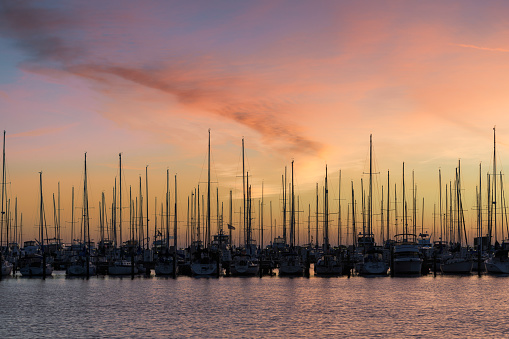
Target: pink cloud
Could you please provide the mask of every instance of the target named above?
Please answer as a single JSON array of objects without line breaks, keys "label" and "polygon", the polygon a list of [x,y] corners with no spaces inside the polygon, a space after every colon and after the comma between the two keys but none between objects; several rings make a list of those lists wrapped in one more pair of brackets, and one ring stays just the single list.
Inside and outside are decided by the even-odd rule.
[{"label": "pink cloud", "polygon": [[460,47],[475,49],[482,50],[500,52],[509,52],[509,49],[497,48],[482,47],[474,45],[462,44],[452,44],[452,45]]},{"label": "pink cloud", "polygon": [[73,127],[78,125],[78,123],[73,123],[63,126],[51,127],[47,127],[39,128],[37,129],[24,132],[17,133],[10,135],[8,135],[8,138],[34,137],[42,136],[45,135],[56,134]]}]

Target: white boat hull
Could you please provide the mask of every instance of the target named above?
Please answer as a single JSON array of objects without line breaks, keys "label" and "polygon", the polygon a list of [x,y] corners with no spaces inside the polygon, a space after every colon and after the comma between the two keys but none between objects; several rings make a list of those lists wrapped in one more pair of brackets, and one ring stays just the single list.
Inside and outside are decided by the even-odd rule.
[{"label": "white boat hull", "polygon": [[206,264],[196,263],[192,263],[191,268],[192,274],[196,276],[207,276],[216,275],[217,273],[217,263],[214,262]]},{"label": "white boat hull", "polygon": [[506,261],[490,260],[486,262],[486,269],[489,274],[509,274],[509,262]]},{"label": "white boat hull", "polygon": [[257,265],[238,265],[232,264],[230,267],[231,271],[231,275],[236,276],[256,276],[259,272],[259,266]]},{"label": "white boat hull", "polygon": [[358,271],[360,275],[387,275],[388,267],[386,263],[384,262],[366,262],[361,265],[359,265],[359,269]]}]

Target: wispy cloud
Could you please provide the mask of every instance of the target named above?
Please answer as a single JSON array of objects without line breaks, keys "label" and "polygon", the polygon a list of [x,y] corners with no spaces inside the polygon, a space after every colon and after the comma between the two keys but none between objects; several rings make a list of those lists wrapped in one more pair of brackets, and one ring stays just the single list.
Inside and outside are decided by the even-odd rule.
[{"label": "wispy cloud", "polygon": [[36,137],[46,135],[55,134],[78,125],[78,123],[72,123],[74,124],[63,125],[65,126],[49,127],[45,127],[29,131],[17,133],[16,134],[8,135],[7,137],[11,138],[28,137]]},{"label": "wispy cloud", "polygon": [[[71,9],[48,9],[35,2],[13,2],[0,7],[0,35],[14,40],[15,44],[28,54],[28,59],[23,66],[32,71],[38,71],[48,74],[48,69],[57,69],[66,74],[80,77],[93,82],[104,88],[106,94],[117,86],[139,86],[164,92],[184,106],[198,107],[200,111],[223,117],[258,132],[267,143],[276,145],[280,150],[313,155],[319,155],[323,146],[305,135],[298,125],[289,123],[284,117],[291,113],[292,107],[288,105],[283,108],[269,102],[269,110],[253,98],[257,95],[251,92],[253,87],[263,87],[261,83],[256,84],[257,73],[242,73],[230,70],[224,65],[218,65],[205,62],[199,57],[192,57],[187,60],[175,56],[164,63],[149,60],[144,63],[112,62],[106,57],[99,58],[90,56],[96,45],[78,42],[75,33],[91,29],[86,14],[73,13]],[[53,72],[54,76],[59,76],[59,72]]]},{"label": "wispy cloud", "polygon": [[497,48],[484,47],[480,46],[464,44],[452,44],[452,45],[460,47],[469,48],[473,49],[489,51],[500,52],[509,52],[509,49]]}]

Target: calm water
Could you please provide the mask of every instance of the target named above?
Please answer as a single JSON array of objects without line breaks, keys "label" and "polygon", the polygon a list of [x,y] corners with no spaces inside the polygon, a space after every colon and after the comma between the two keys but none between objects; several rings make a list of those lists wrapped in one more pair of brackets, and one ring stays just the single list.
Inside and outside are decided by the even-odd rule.
[{"label": "calm water", "polygon": [[200,279],[180,277],[175,280],[155,277],[121,278],[95,277],[88,280],[64,277],[63,272],[56,272],[55,276],[44,281],[36,278],[8,278],[0,281],[0,337],[207,337],[323,337],[329,335],[339,337],[509,337],[509,331],[509,277],[472,276],[466,277],[431,276],[416,278],[364,278],[360,277],[320,278],[281,278],[277,277]]}]

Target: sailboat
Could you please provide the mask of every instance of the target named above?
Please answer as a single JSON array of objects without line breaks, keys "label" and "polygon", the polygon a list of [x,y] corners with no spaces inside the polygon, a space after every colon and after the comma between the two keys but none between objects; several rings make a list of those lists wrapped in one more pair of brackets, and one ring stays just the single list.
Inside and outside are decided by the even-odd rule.
[{"label": "sailboat", "polygon": [[45,227],[44,218],[44,209],[42,189],[42,172],[40,172],[40,225],[39,232],[40,240],[39,244],[41,254],[39,255],[37,254],[26,256],[23,261],[24,261],[23,267],[19,270],[22,276],[40,276],[44,277],[52,275],[53,269],[51,265],[46,262],[46,255],[44,245],[44,225]]},{"label": "sailboat", "polygon": [[[166,247],[163,255],[158,258],[158,261],[155,265],[154,269],[156,276],[167,276],[171,275],[174,277],[176,277],[178,271],[177,254],[177,199],[175,199],[174,222],[174,251],[173,255],[170,255],[169,242],[169,214],[166,220]],[[167,170],[167,191],[166,195],[169,196],[168,192],[169,188],[169,176]],[[177,195],[177,180],[175,175],[175,198]],[[167,204],[167,207],[169,211],[169,204]]]},{"label": "sailboat", "polygon": [[[495,245],[496,250],[494,254],[487,259],[485,263],[486,265],[486,271],[490,274],[509,274],[509,240],[504,240],[498,249]],[[488,228],[489,234],[488,236],[491,247],[491,242],[492,226],[495,230],[495,236],[496,238],[497,230],[496,226],[497,224],[497,217],[496,219],[497,211],[496,202],[497,198],[496,181],[496,149],[495,128],[493,128],[494,136],[493,169],[493,196],[491,200],[491,204],[495,211],[491,212],[490,215],[493,220],[489,220],[490,224]]]},{"label": "sailboat", "polygon": [[85,152],[84,171],[84,189],[83,202],[84,210],[83,228],[82,232],[83,236],[82,242],[83,248],[83,252],[78,256],[73,258],[69,266],[66,271],[66,274],[70,276],[84,276],[88,277],[96,274],[96,269],[95,265],[91,262],[90,257],[90,252],[91,248],[89,224],[88,205],[88,192],[87,171],[86,154]]},{"label": "sailboat", "polygon": [[316,263],[314,266],[315,275],[320,276],[338,276],[342,274],[343,268],[340,260],[336,256],[331,253],[329,242],[329,232],[328,225],[329,227],[328,216],[329,215],[328,208],[328,193],[327,170],[327,165],[326,167],[325,183],[324,204],[324,245],[323,249],[324,253]]},{"label": "sailboat", "polygon": [[449,253],[443,255],[440,267],[443,274],[470,274],[472,270],[473,261],[466,249],[461,246],[462,240],[462,232],[464,228],[464,222],[461,197],[460,174],[460,163],[458,163],[458,167],[456,170],[456,193],[455,195],[457,211],[457,231],[458,241],[449,251]]},{"label": "sailboat", "polygon": [[252,256],[242,253],[237,255],[233,256],[231,265],[230,266],[232,276],[254,276],[258,275],[259,271],[259,263],[257,259],[250,257]]},{"label": "sailboat", "polygon": [[6,260],[2,260],[1,271],[1,276],[8,276],[10,275],[12,271],[13,265]]},{"label": "sailboat", "polygon": [[403,209],[404,217],[403,215],[405,232],[394,236],[398,239],[393,248],[393,257],[391,270],[394,271],[390,274],[399,275],[420,275],[423,261],[416,240],[417,236],[408,232],[407,211],[405,193],[404,168],[404,162],[403,165]]},{"label": "sailboat", "polygon": [[295,213],[294,194],[293,159],[292,162],[292,193],[291,210],[290,233],[290,246],[286,252],[281,253],[279,272],[279,276],[303,276],[304,274],[305,267],[302,261],[302,256],[298,252],[295,247]]},{"label": "sailboat", "polygon": [[210,216],[211,212],[210,207],[210,194],[211,190],[210,185],[211,182],[210,177],[210,129],[208,131],[208,176],[207,207],[207,227],[205,245],[208,247],[204,248],[198,247],[195,253],[193,253],[193,257],[191,265],[191,271],[194,276],[205,276],[220,275],[221,267],[219,260],[218,253],[212,252],[209,245],[210,239],[210,223],[211,219]]},{"label": "sailboat", "polygon": [[156,263],[154,268],[156,276],[166,276],[173,275],[175,269],[179,269],[177,265],[175,265],[174,258],[173,256],[167,255],[168,256],[163,256],[159,257],[157,263]]},{"label": "sailboat", "polygon": [[363,231],[363,232],[358,239],[359,249],[362,253],[362,260],[355,265],[355,268],[359,275],[365,275],[369,276],[374,275],[386,275],[389,268],[383,257],[383,250],[376,247],[373,231],[373,217],[372,208],[373,210],[372,197],[372,176],[373,172],[372,165],[372,135],[370,135],[370,153],[369,176],[369,187],[368,206],[367,231]]},{"label": "sailboat", "polygon": [[[1,200],[2,204],[0,208],[1,210],[1,215],[0,232],[3,232],[4,217],[5,213],[4,211],[4,207],[5,187],[4,189],[5,181],[5,135],[6,133],[4,129],[3,142],[3,161],[2,174],[2,178],[0,179],[2,186],[1,194],[2,194]],[[1,265],[0,272],[0,276],[6,276],[10,275],[13,267],[13,265],[6,260],[4,260],[3,254],[0,250],[0,260]],[[2,245],[0,242],[0,249]],[[9,243],[7,238],[7,244]]]},{"label": "sailboat", "polygon": [[245,173],[244,150],[244,138],[242,141],[243,176],[243,188],[244,222],[245,238],[244,249],[236,253],[231,260],[230,269],[230,274],[233,276],[255,276],[259,274],[260,267],[260,263],[256,256],[256,244],[252,236],[252,226],[251,209],[252,205],[251,192],[251,188],[249,185],[249,178],[247,181],[247,198],[245,191],[245,180],[246,176]]}]

